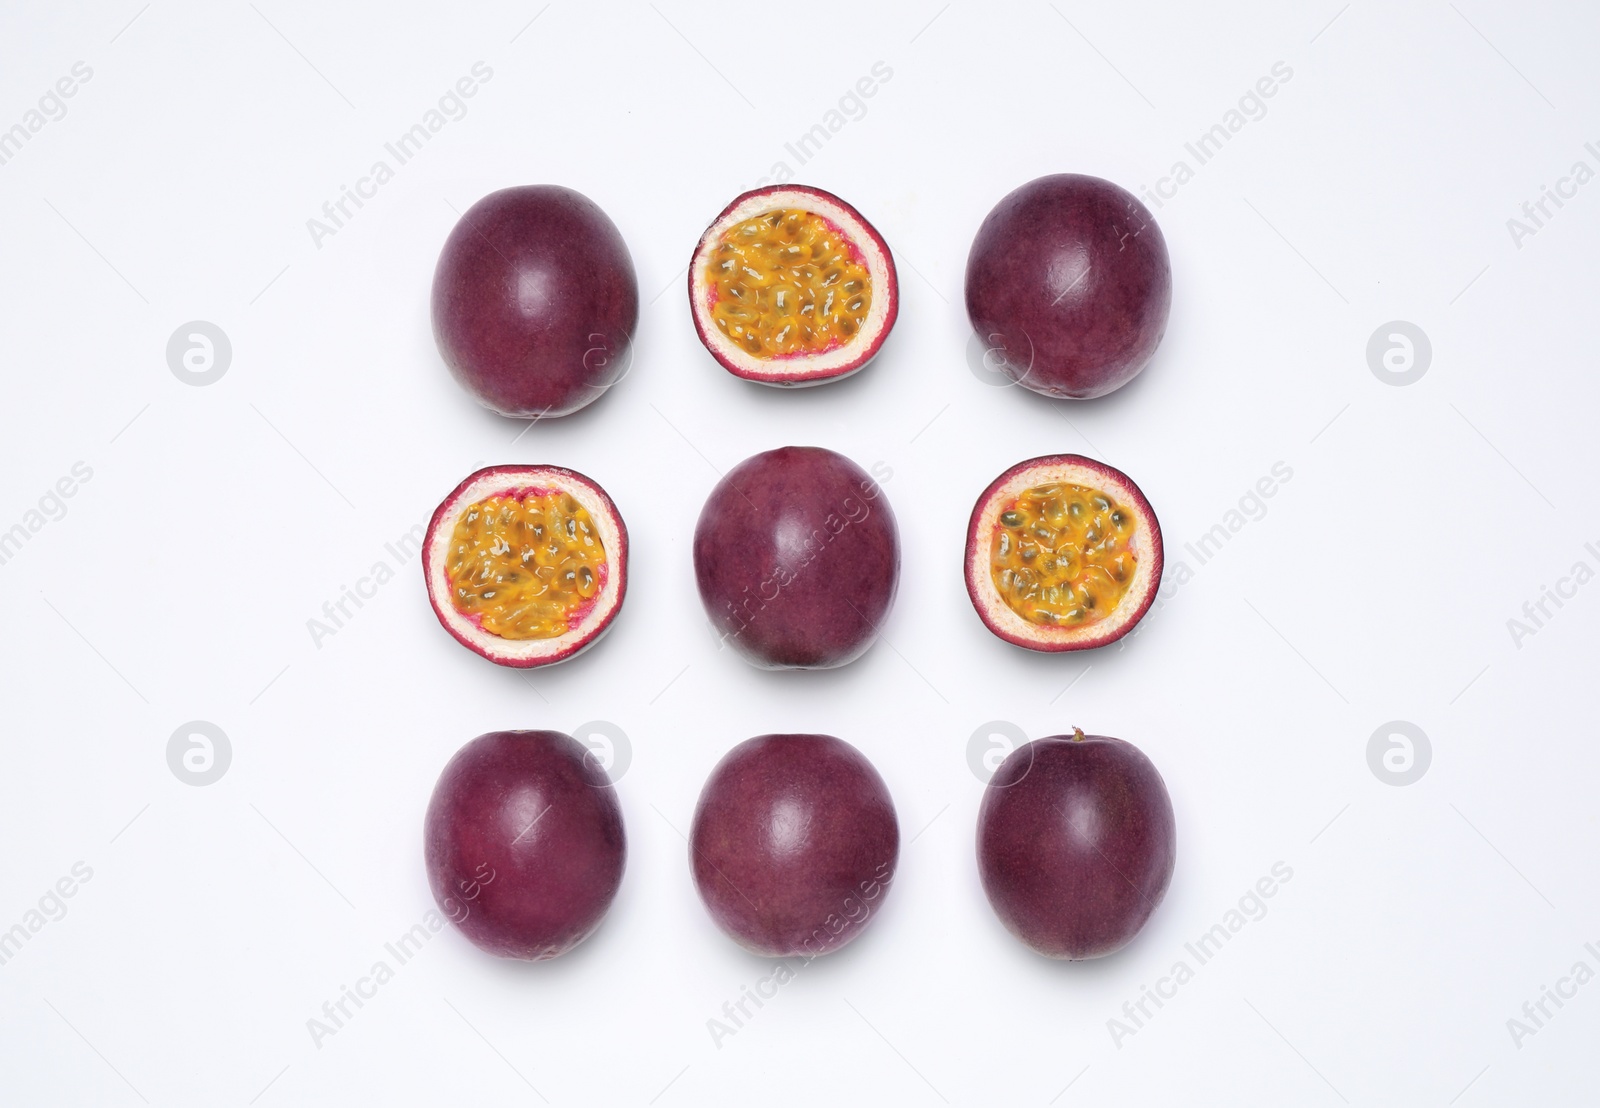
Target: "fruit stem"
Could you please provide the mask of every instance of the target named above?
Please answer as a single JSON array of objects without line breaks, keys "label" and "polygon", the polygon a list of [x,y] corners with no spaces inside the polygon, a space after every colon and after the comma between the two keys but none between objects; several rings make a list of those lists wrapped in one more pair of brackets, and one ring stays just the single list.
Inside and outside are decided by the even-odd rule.
[{"label": "fruit stem", "polygon": [[1074,725],[1073,732],[1073,741],[1080,742],[1085,739],[1085,734],[1081,728]]}]

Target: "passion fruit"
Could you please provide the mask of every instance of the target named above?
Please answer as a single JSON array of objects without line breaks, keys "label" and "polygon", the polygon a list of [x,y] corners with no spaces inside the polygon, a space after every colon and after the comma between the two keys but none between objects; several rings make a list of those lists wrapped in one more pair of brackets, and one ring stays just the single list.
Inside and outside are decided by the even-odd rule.
[{"label": "passion fruit", "polygon": [[858,938],[879,908],[895,873],[900,832],[893,803],[882,778],[864,755],[844,741],[824,734],[761,735],[738,745],[717,764],[700,794],[691,829],[691,864],[697,888],[714,921],[734,940],[756,954],[770,957],[817,956],[835,951]]},{"label": "passion fruit", "polygon": [[1017,464],[996,478],[978,498],[969,521],[965,570],[967,590],[978,615],[995,635],[1015,645],[1047,653],[1101,647],[1126,635],[1149,610],[1160,584],[1164,562],[1160,524],[1144,495],[1126,475],[1109,465],[1071,454],[1039,457]]},{"label": "passion fruit", "polygon": [[695,532],[693,554],[700,597],[713,626],[751,663],[767,669],[837,667],[858,658],[871,644],[896,595],[900,562],[898,529],[880,486],[854,462],[830,450],[814,447],[784,447],[746,458],[717,484],[701,511]]},{"label": "passion fruit", "polygon": [[1057,398],[1094,398],[1121,388],[1147,365],[1165,332],[1171,300],[1171,270],[1165,241],[1150,212],[1131,193],[1108,181],[1075,173],[1038,177],[1004,197],[982,223],[970,250],[965,279],[966,307],[975,332],[1013,380],[1034,392]]},{"label": "passion fruit", "polygon": [[601,922],[618,890],[626,862],[626,838],[618,796],[606,772],[578,740],[557,731],[502,731],[481,735],[462,747],[447,764],[436,785],[425,818],[425,858],[430,888],[439,907],[477,947],[497,956],[537,961],[557,957],[581,943]]},{"label": "passion fruit", "polygon": [[439,257],[432,287],[432,322],[438,350],[457,381],[484,406],[507,417],[534,418],[569,415],[595,400],[626,371],[640,303],[630,252],[615,225],[597,205],[577,191],[554,185],[509,187],[480,199],[458,220]]},{"label": "passion fruit", "polygon": [[435,510],[425,535],[422,561],[430,602],[442,626],[463,645],[500,666],[529,668],[561,662],[587,649],[607,631],[625,599],[628,571],[628,535],[616,505],[598,484],[581,474],[556,466],[497,466],[478,470],[459,484]]},{"label": "passion fruit", "polygon": [[781,185],[745,192],[724,209],[702,235],[688,269],[689,296],[695,327],[702,342],[725,370],[744,379],[777,386],[808,386],[841,379],[863,368],[878,353],[898,314],[897,274],[889,248],[874,228],[850,205],[824,190],[798,185]]},{"label": "passion fruit", "polygon": [[1173,874],[1176,848],[1172,803],[1158,770],[1136,746],[1116,738],[1089,736],[1076,729],[1073,734],[1039,739],[1015,749],[988,783],[977,820],[977,854],[982,886],[996,914],[1013,934],[1036,952],[1052,958],[1085,959],[1111,954],[1133,940],[1162,900]]}]

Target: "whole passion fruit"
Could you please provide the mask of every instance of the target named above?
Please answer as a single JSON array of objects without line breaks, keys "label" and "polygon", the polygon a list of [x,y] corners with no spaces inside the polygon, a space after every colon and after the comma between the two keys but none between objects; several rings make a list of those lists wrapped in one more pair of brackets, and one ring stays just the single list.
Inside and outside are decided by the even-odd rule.
[{"label": "whole passion fruit", "polygon": [[879,485],[854,462],[829,450],[813,447],[783,447],[745,459],[718,483],[701,511],[695,532],[693,554],[700,596],[712,624],[750,663],[768,669],[837,667],[858,658],[871,644],[896,595],[900,562],[898,531],[894,517]]},{"label": "whole passion fruit", "polygon": [[694,324],[702,342],[724,369],[744,379],[777,386],[807,386],[838,380],[861,369],[876,355],[898,316],[897,272],[887,243],[855,209],[829,192],[805,186],[783,185],[750,191],[735,199],[710,225],[700,239],[687,273]]},{"label": "whole passion fruit", "polygon": [[1011,378],[1031,391],[1058,398],[1093,398],[1115,391],[1136,376],[1152,357],[1165,331],[1171,300],[1171,272],[1165,241],[1150,212],[1131,193],[1108,181],[1086,175],[1060,174],[1038,178],[1010,193],[990,212],[977,233],[969,255],[965,281],[966,308],[974,330]]},{"label": "whole passion fruit", "polygon": [[752,952],[769,957],[816,956],[836,951],[858,937],[879,907],[893,878],[898,857],[899,830],[894,807],[884,782],[869,761],[851,745],[825,734],[763,735],[735,746],[716,766],[701,792],[691,831],[691,864],[698,891],[715,922],[733,939]]},{"label": "whole passion fruit", "polygon": [[498,466],[478,470],[459,484],[435,510],[426,533],[421,558],[431,605],[442,626],[463,645],[491,661],[508,667],[529,668],[561,662],[587,649],[605,633],[621,607],[627,589],[629,536],[614,503],[599,485],[577,472],[554,466]]},{"label": "whole passion fruit", "polygon": [[432,320],[438,350],[457,381],[484,406],[505,416],[532,418],[569,415],[595,400],[626,371],[638,315],[638,288],[631,256],[617,228],[598,206],[575,190],[553,185],[510,187],[483,197],[462,216],[449,236],[437,264],[432,289]]},{"label": "whole passion fruit", "polygon": [[1018,464],[997,477],[978,498],[969,521],[965,570],[967,590],[976,611],[991,632],[1009,643],[1037,651],[1056,652],[1101,647],[1126,635],[1149,610],[1161,582],[1164,550],[1159,523],[1146,497],[1126,475],[1103,463],[1071,454],[1039,457]]},{"label": "whole passion fruit", "polygon": [[1016,749],[1007,757],[987,786],[978,817],[977,851],[981,882],[994,910],[1006,927],[1034,951],[1052,958],[1087,959],[1110,954],[1132,941],[1162,900],[1173,874],[1176,849],[1173,808],[1161,775],[1140,749],[1120,739],[1086,735],[1079,729],[1072,735],[1041,738]]},{"label": "whole passion fruit", "polygon": [[617,893],[626,863],[626,838],[618,796],[607,774],[579,741],[557,731],[502,731],[481,735],[462,747],[448,763],[436,784],[425,818],[425,858],[430,888],[440,909],[478,947],[497,956],[541,961],[559,956],[582,942],[600,923]]}]

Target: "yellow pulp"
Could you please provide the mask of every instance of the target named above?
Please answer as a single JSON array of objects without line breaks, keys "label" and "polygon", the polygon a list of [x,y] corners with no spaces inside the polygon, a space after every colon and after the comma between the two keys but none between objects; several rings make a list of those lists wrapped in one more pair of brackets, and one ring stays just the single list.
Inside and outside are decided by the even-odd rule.
[{"label": "yellow pulp", "polygon": [[991,545],[991,575],[1000,594],[1010,608],[1029,622],[1046,625],[1085,625],[1105,618],[1116,609],[1132,581],[1137,560],[1131,545],[1134,529],[1134,515],[1100,490],[1068,483],[1052,483],[1028,489],[1002,512]]},{"label": "yellow pulp", "polygon": [[606,552],[588,511],[566,492],[538,491],[523,496],[491,497],[464,508],[453,529],[447,568],[453,607],[464,615],[478,618],[481,628],[503,638],[515,640],[554,638],[570,630],[574,616],[599,593]]},{"label": "yellow pulp", "polygon": [[818,353],[848,342],[858,333],[871,307],[872,287],[867,267],[855,259],[837,228],[818,215],[799,209],[779,209],[745,220],[724,232],[707,265],[707,278],[714,291],[711,315],[720,330],[749,354],[764,359]]}]

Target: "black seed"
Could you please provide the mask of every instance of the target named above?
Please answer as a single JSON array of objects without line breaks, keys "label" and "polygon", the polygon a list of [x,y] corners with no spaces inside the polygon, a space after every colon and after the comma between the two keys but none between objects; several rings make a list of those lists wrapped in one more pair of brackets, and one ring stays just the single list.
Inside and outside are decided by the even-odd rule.
[{"label": "black seed", "polygon": [[1000,517],[1002,524],[1008,527],[1020,527],[1023,522],[1023,518],[1020,513],[1010,510],[1003,513]]}]

